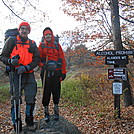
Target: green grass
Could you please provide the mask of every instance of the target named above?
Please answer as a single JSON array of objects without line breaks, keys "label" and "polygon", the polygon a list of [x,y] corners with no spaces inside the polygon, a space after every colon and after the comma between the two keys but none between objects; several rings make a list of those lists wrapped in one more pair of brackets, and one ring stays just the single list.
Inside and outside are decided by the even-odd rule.
[{"label": "green grass", "polygon": [[105,85],[106,87],[106,80],[104,78],[106,77],[103,75],[95,74],[91,72],[81,72],[83,71],[77,72],[78,73],[72,71],[72,72],[67,75],[67,79],[66,79],[62,82],[61,93],[61,98],[68,101],[70,103],[74,103],[76,105],[83,105],[81,106],[92,104],[90,105],[94,105],[98,102],[98,98],[100,98],[100,94],[102,96],[104,88]]},{"label": "green grass", "polygon": [[[0,87],[0,103],[5,102],[10,98],[9,88],[9,84],[4,84],[6,85],[1,84]],[[37,88],[42,87],[42,85],[41,80],[38,80],[37,83],[37,87],[39,87]]]},{"label": "green grass", "polygon": [[8,101],[6,100],[9,99],[10,96],[9,91],[9,84],[4,84],[6,85],[1,85],[0,88],[0,103]]},{"label": "green grass", "polygon": [[42,83],[41,80],[36,80],[37,84],[37,87],[40,88],[42,87]]},{"label": "green grass", "polygon": [[84,89],[83,91],[81,86],[82,85],[80,85],[78,80],[74,79],[69,79],[65,81],[62,83],[61,93],[61,97],[65,99],[73,102],[74,103],[80,105],[78,104],[83,104],[84,103],[83,99],[84,101],[84,94],[85,96]]}]

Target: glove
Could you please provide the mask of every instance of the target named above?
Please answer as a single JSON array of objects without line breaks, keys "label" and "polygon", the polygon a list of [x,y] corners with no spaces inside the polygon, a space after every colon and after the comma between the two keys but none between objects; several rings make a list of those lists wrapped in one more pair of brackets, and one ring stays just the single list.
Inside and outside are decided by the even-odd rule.
[{"label": "glove", "polygon": [[62,74],[61,77],[62,82],[66,77],[66,74]]},{"label": "glove", "polygon": [[4,75],[5,74],[7,76],[9,76],[9,74],[11,71],[11,67],[10,66],[6,66],[5,71]]},{"label": "glove", "polygon": [[12,58],[8,60],[8,62],[10,65],[17,66],[18,64],[18,60],[20,60],[16,58],[16,59],[15,59]]},{"label": "glove", "polygon": [[26,69],[26,71],[30,71],[31,67],[30,65],[27,65],[23,67],[27,68]]},{"label": "glove", "polygon": [[18,55],[13,56],[10,60],[9,58],[8,62],[9,64],[14,66],[18,65],[18,61],[20,58],[20,56]]},{"label": "glove", "polygon": [[21,66],[16,68],[17,72],[17,74],[21,74],[27,71],[30,71],[31,68],[30,65],[25,65],[27,66]]}]

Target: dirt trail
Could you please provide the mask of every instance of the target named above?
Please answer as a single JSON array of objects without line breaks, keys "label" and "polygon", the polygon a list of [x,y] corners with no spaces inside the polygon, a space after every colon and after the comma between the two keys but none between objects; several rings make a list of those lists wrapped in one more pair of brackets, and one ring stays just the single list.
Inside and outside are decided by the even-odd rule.
[{"label": "dirt trail", "polygon": [[[23,130],[28,134],[36,134],[41,133],[39,134],[53,133],[57,131],[57,134],[59,131],[59,134],[61,133],[66,134],[65,132],[68,131],[72,131],[73,129],[74,133],[76,130],[76,134],[81,132],[75,126],[67,121],[64,117],[60,116],[60,121],[58,122],[54,122],[53,119],[53,104],[52,99],[51,99],[49,107],[50,107],[50,110],[51,120],[49,124],[45,124],[47,123],[42,119],[44,118],[44,114],[43,110],[44,110],[41,102],[42,94],[42,89],[40,88],[38,88],[38,91],[36,97],[36,104],[34,112],[34,118],[35,122],[40,124],[39,126],[40,128],[34,132],[28,132],[24,126]],[[14,134],[13,128],[11,123],[10,112],[10,100],[3,104],[1,102],[0,117],[0,134],[7,134],[11,133]],[[22,99],[23,101],[21,105],[21,116],[23,125],[25,125],[25,107],[24,96],[22,96]],[[64,112],[63,108],[61,107],[60,111],[63,115],[62,111]],[[61,130],[62,128],[62,132]]]},{"label": "dirt trail", "polygon": [[[133,134],[134,130],[134,107],[125,107],[121,106],[121,119],[116,119],[116,121],[113,117],[113,103],[109,106],[102,110],[106,110],[103,115],[101,109],[97,108],[93,105],[89,105],[85,107],[84,106],[78,107],[79,106],[74,107],[73,104],[69,103],[69,104],[65,102],[65,101],[61,99],[59,106],[60,106],[60,122],[58,123],[51,122],[50,124],[46,124],[43,120],[44,116],[43,107],[41,103],[42,95],[42,89],[38,87],[38,92],[36,98],[36,105],[34,113],[35,120],[37,123],[40,119],[40,128],[42,129],[35,131],[38,133],[32,133],[35,134],[39,133],[39,131],[42,131],[42,134],[45,132],[46,134],[50,132],[50,131],[54,132],[56,128],[57,131],[62,130],[60,131],[65,131],[65,129],[61,130],[61,124],[65,123],[70,126],[70,124],[73,131],[73,129],[78,130],[71,124],[75,124],[78,128],[78,129],[82,131],[83,134],[90,134],[94,133],[103,134],[113,134],[117,133],[122,134]],[[5,102],[7,103],[0,103],[0,134],[9,134],[13,128],[11,123],[10,112],[10,101]],[[21,106],[21,111],[23,126],[25,123],[24,124],[25,117],[25,106],[24,99],[23,97],[23,102]],[[50,114],[53,115],[53,103],[51,98],[50,107]],[[53,131],[49,128],[50,126],[53,130]],[[58,126],[58,130],[57,129],[57,125]]]}]

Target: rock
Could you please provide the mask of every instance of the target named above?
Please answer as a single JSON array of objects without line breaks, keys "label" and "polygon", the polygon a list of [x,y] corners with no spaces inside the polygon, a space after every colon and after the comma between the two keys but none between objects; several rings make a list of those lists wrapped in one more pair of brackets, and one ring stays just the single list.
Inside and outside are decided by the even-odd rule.
[{"label": "rock", "polygon": [[[50,119],[50,122],[46,123],[44,119],[41,119],[37,122],[35,122],[37,126],[37,130],[33,132],[29,131],[28,131],[27,127],[23,127],[22,133],[20,134],[82,134],[80,130],[78,130],[78,128],[73,124],[69,122],[64,118],[60,116],[59,119],[59,121],[55,121],[53,115],[52,115]],[[13,131],[11,134],[15,134]]]}]

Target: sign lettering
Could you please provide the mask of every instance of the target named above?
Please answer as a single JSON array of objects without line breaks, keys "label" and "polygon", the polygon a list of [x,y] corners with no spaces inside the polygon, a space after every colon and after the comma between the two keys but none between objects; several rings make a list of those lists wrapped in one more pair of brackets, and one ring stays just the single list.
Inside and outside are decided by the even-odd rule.
[{"label": "sign lettering", "polygon": [[123,55],[119,56],[106,56],[105,59],[105,64],[108,65],[124,65],[128,64],[128,56],[126,55],[121,56]]},{"label": "sign lettering", "polygon": [[126,75],[127,73],[125,68],[115,68],[113,69],[108,69],[108,79],[111,80],[119,79],[123,80],[127,80],[127,76]]},{"label": "sign lettering", "polygon": [[106,56],[119,55],[134,55],[134,50],[112,50],[108,51],[96,51],[95,54],[97,56]]}]

